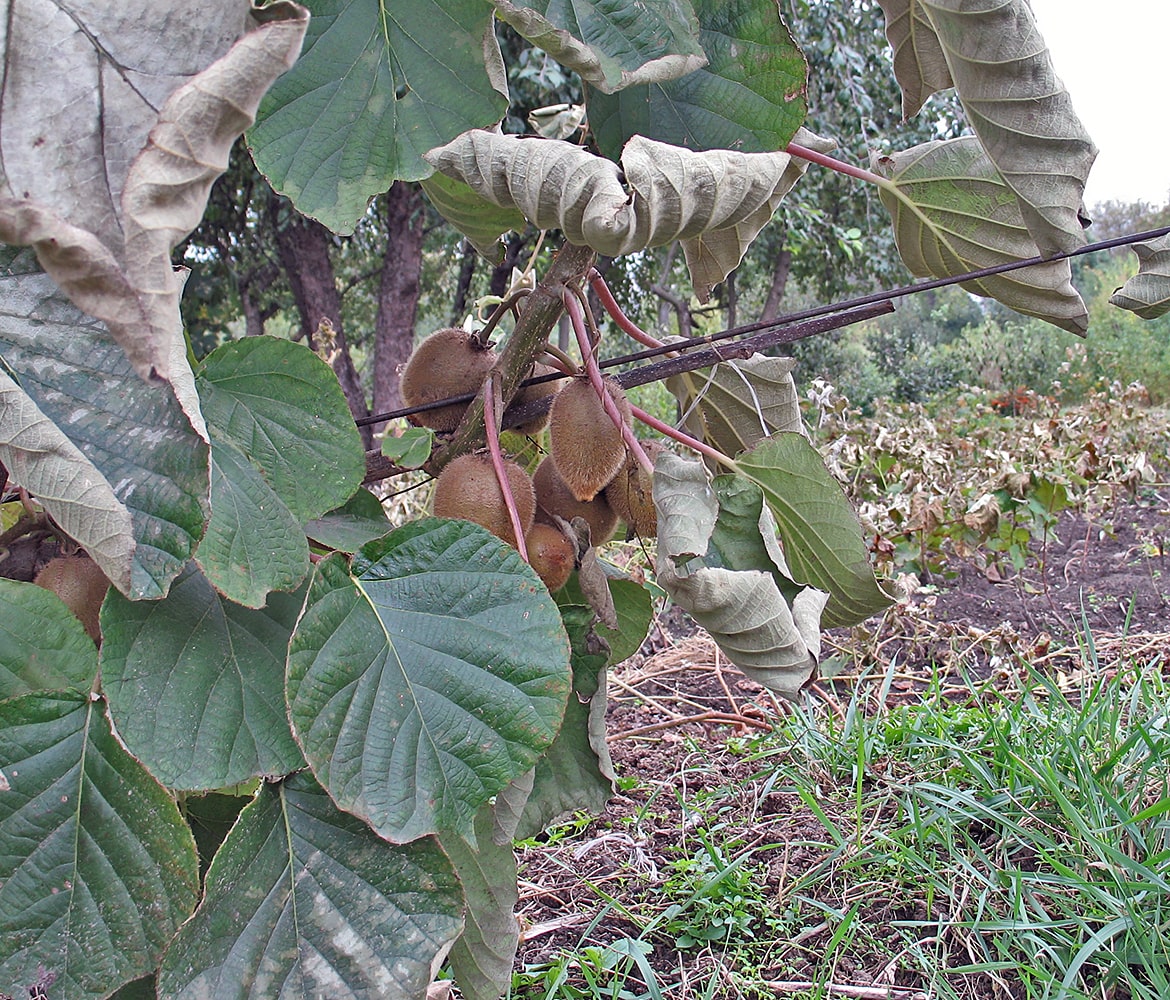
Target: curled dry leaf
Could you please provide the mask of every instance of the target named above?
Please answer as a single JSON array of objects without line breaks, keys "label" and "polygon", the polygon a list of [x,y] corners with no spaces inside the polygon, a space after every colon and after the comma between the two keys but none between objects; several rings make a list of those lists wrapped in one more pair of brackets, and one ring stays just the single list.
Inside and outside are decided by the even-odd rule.
[{"label": "curled dry leaf", "polygon": [[[886,156],[874,155],[872,169],[891,182],[878,193],[893,219],[896,244],[906,266],[918,277],[950,277],[991,266],[1040,256],[1037,245],[1023,219],[1020,201],[1004,180],[976,136],[967,136],[956,139],[931,142]],[[994,298],[1018,312],[1040,318],[1075,334],[1084,334],[1088,325],[1088,310],[1072,283],[1070,262],[1064,259],[960,283],[965,290]]]},{"label": "curled dry leaf", "polygon": [[[569,241],[615,257],[681,239],[697,296],[705,302],[711,288],[731,271],[808,165],[784,152],[746,154],[723,150],[696,152],[635,136],[624,147],[620,166],[567,142],[471,130],[425,155],[440,173],[460,181],[493,206],[517,209],[538,228],[560,228]],[[802,129],[794,141],[819,151],[828,151],[835,144]]]},{"label": "curled dry leaf", "polygon": [[[881,3],[894,33],[902,35],[901,44],[891,35],[895,50],[895,70],[908,100],[922,85],[937,88],[944,78],[937,60],[939,48],[968,119],[1002,178],[1018,197],[1023,221],[1043,257],[1073,250],[1085,244],[1081,209],[1085,180],[1098,151],[1073,109],[1071,98],[1055,72],[1050,53],[1038,29],[1028,0],[908,0]],[[930,71],[929,83],[919,83],[918,74]],[[914,30],[900,28],[908,20]],[[907,58],[907,45],[914,51]]]},{"label": "curled dry leaf", "polygon": [[[707,490],[715,505],[715,516],[709,518],[707,498],[694,496],[692,480],[706,476],[702,463],[671,456],[672,462],[661,457],[656,465],[655,498],[658,509],[660,543],[656,570],[658,583],[709,632],[727,658],[753,680],[784,696],[794,697],[815,673],[820,644],[820,617],[829,595],[815,588],[792,586],[787,596],[780,587],[781,577],[787,585],[787,566],[771,558],[777,551],[774,522],[759,501],[760,517],[724,516],[723,497]],[[660,540],[691,534],[690,549],[703,551],[687,560],[674,558]],[[663,469],[673,470],[668,480]]]},{"label": "curled dry leaf", "polygon": [[903,93],[903,118],[907,119],[916,115],[930,95],[954,86],[942,47],[929,16],[920,0],[878,0],[886,19],[886,34],[894,53],[894,72]]},{"label": "curled dry leaf", "polygon": [[778,431],[794,431],[803,433],[803,422],[792,372],[796,359],[755,354],[748,359],[726,361],[712,368],[685,373],[666,380],[667,387],[677,398],[684,414],[683,427],[688,433],[732,457]]},{"label": "curled dry leaf", "polygon": [[[165,13],[148,4],[110,5],[84,16],[45,6],[54,13],[18,19],[5,44],[4,133],[0,141],[5,173],[0,179],[0,240],[35,247],[41,265],[80,309],[105,322],[142,377],[167,380],[175,376],[183,338],[179,307],[182,280],[170,264],[170,251],[200,221],[213,180],[226,168],[230,146],[251,120],[266,88],[297,58],[308,17],[304,8],[282,1],[253,14],[251,32],[238,5],[204,0],[194,10]],[[192,385],[178,393],[199,426]],[[72,59],[69,72],[62,71],[57,58],[63,51]],[[149,37],[137,26],[147,20],[156,27]],[[135,19],[136,29],[126,30],[126,20]],[[44,95],[55,95],[47,109]]]},{"label": "curled dry leaf", "polygon": [[692,461],[664,450],[656,459],[653,492],[655,505],[658,512],[658,546],[659,560],[667,559],[677,566],[704,555],[719,512],[718,500],[711,487],[707,471],[700,461]]},{"label": "curled dry leaf", "polygon": [[1133,244],[1132,248],[1139,258],[1139,273],[1128,279],[1122,287],[1116,290],[1109,300],[1111,304],[1133,312],[1143,319],[1155,319],[1170,311],[1170,234],[1144,243]]}]

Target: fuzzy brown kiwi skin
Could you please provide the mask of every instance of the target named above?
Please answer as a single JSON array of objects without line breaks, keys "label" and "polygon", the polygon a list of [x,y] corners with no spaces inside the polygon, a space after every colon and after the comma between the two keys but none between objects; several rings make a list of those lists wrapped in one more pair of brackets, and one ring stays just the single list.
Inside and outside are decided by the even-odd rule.
[{"label": "fuzzy brown kiwi skin", "polygon": [[[550,453],[560,475],[574,497],[581,501],[592,500],[618,472],[625,461],[626,449],[621,432],[612,422],[588,380],[579,378],[569,381],[555,397],[550,411]],[[606,390],[615,402],[624,422],[628,425],[631,420],[630,406],[621,388],[611,379],[604,379]]]},{"label": "fuzzy brown kiwi skin", "polygon": [[[454,459],[444,468],[435,485],[432,506],[434,516],[466,519],[481,525],[514,547],[518,544],[489,455],[469,454]],[[536,503],[532,479],[516,462],[506,461],[504,465],[524,534],[530,529],[534,521]]]},{"label": "fuzzy brown kiwi skin", "polygon": [[575,566],[576,547],[558,527],[538,522],[529,529],[526,538],[526,545],[530,564],[541,578],[550,593],[558,590],[566,584]]},{"label": "fuzzy brown kiwi skin", "polygon": [[[655,537],[657,533],[657,516],[653,498],[653,475],[645,471],[632,454],[617,475],[605,488],[603,495],[617,515],[629,526],[633,533],[643,538]],[[641,440],[641,444],[651,462],[656,462],[658,455],[666,450],[664,445],[654,440]]]},{"label": "fuzzy brown kiwi skin", "polygon": [[550,515],[555,515],[571,522],[574,517],[582,517],[589,525],[592,545],[599,545],[613,537],[619,518],[601,493],[590,501],[581,501],[575,498],[560,476],[550,456],[546,456],[538,466],[533,475],[537,504],[537,519],[553,525]]},{"label": "fuzzy brown kiwi skin", "polygon": [[33,583],[55,593],[82,623],[86,631],[95,642],[100,641],[99,610],[110,584],[109,580],[89,556],[83,554],[78,556],[59,556],[52,559],[37,573]]},{"label": "fuzzy brown kiwi skin", "polygon": [[[498,358],[493,350],[483,347],[476,338],[459,328],[443,328],[429,335],[412,353],[401,373],[399,387],[403,402],[407,407],[420,405],[448,397],[478,391],[488,373]],[[415,424],[443,432],[455,431],[469,404],[461,403],[412,414],[409,419]]]}]

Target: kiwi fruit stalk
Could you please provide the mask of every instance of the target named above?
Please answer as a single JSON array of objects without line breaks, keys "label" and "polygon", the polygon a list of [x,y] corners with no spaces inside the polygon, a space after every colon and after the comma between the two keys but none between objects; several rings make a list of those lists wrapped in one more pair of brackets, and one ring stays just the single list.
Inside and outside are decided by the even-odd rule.
[{"label": "kiwi fruit stalk", "polygon": [[533,476],[537,505],[537,520],[552,524],[551,514],[570,522],[576,517],[582,517],[589,525],[592,544],[599,545],[612,538],[617,526],[618,516],[602,494],[598,494],[592,501],[581,501],[576,498],[562,479],[551,456],[546,456],[538,466]]},{"label": "kiwi fruit stalk", "polygon": [[[503,495],[490,458],[487,454],[469,454],[455,458],[444,468],[435,485],[432,507],[435,516],[465,519],[479,524],[516,548],[517,541]],[[534,521],[536,502],[532,480],[520,465],[507,460],[504,464],[507,479],[514,499],[523,533],[527,534]]]},{"label": "kiwi fruit stalk", "polygon": [[[620,471],[605,488],[603,495],[611,507],[636,535],[643,538],[657,536],[657,517],[653,497],[653,477],[631,454]],[[665,449],[663,444],[655,440],[640,440],[641,446],[653,463]]]},{"label": "kiwi fruit stalk", "polygon": [[576,547],[558,527],[538,522],[531,527],[526,536],[526,546],[530,564],[540,577],[550,592],[558,590],[567,582],[575,566]]},{"label": "kiwi fruit stalk", "polygon": [[[477,392],[497,359],[496,352],[482,345],[477,338],[458,328],[443,328],[429,335],[414,351],[401,372],[399,387],[403,401],[407,407],[422,405],[452,396]],[[467,402],[411,414],[410,419],[413,423],[443,432],[455,431],[467,408]]]},{"label": "kiwi fruit stalk", "polygon": [[[550,411],[550,452],[559,474],[573,496],[580,501],[592,500],[620,470],[626,458],[626,449],[622,434],[610,418],[588,379],[578,377],[568,382],[555,397]],[[631,418],[630,406],[621,388],[611,379],[604,379],[605,390],[615,403],[624,423],[629,425]]]}]

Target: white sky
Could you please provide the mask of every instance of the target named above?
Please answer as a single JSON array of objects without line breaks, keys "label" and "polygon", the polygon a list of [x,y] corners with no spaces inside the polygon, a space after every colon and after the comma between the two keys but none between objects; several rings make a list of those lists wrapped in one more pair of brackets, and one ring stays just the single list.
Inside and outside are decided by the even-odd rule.
[{"label": "white sky", "polygon": [[1170,199],[1170,131],[1166,114],[1167,70],[1170,59],[1170,0],[1030,0],[1039,27],[1049,48],[1057,72],[1071,95],[1074,107],[1100,151],[1088,179],[1084,202],[1089,206],[1108,200],[1132,201],[1143,200],[1160,207]]}]

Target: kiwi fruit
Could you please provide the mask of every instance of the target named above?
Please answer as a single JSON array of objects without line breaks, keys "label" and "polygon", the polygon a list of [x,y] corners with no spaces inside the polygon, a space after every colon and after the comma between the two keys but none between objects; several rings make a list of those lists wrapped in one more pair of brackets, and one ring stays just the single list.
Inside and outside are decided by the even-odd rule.
[{"label": "kiwi fruit", "polygon": [[540,577],[550,592],[558,591],[567,582],[575,566],[576,547],[558,527],[537,522],[529,530],[525,539],[530,564]]},{"label": "kiwi fruit", "polygon": [[[576,499],[583,501],[592,500],[617,473],[625,462],[626,450],[622,434],[611,420],[589,381],[583,378],[576,378],[568,382],[554,398],[550,414],[550,453],[562,480]],[[616,403],[624,422],[629,425],[631,418],[630,406],[621,388],[611,379],[604,379],[605,390]]]},{"label": "kiwi fruit", "polygon": [[562,479],[551,457],[547,455],[538,466],[533,475],[537,506],[537,520],[554,524],[548,515],[555,515],[571,522],[574,517],[582,517],[589,525],[592,544],[600,545],[612,537],[617,527],[618,517],[603,495],[599,494],[590,501],[581,501],[575,498],[569,488]]},{"label": "kiwi fruit", "polygon": [[92,639],[96,642],[100,641],[99,610],[110,584],[109,580],[89,555],[59,556],[50,560],[35,576],[33,583],[55,593],[81,622]]},{"label": "kiwi fruit", "polygon": [[[561,386],[561,381],[550,381],[543,383],[523,387],[517,394],[513,401],[513,405],[521,405],[556,394]],[[521,434],[532,435],[539,433],[549,423],[549,413],[547,409],[544,413],[525,423],[509,428]],[[557,373],[557,369],[541,363],[536,363],[530,377],[537,377]]]},{"label": "kiwi fruit", "polygon": [[[459,328],[443,328],[429,335],[414,351],[401,372],[399,387],[403,403],[409,407],[430,403],[448,397],[478,391],[497,358],[496,352],[482,345],[476,338]],[[466,402],[411,414],[410,419],[413,423],[443,432],[454,431],[467,408]]]},{"label": "kiwi fruit", "polygon": [[[657,532],[657,517],[653,497],[653,476],[642,467],[633,455],[629,455],[621,470],[605,488],[603,495],[611,507],[636,535],[643,537],[655,537]],[[639,443],[653,463],[665,449],[664,445],[657,440],[644,440]]]},{"label": "kiwi fruit", "polygon": [[[517,540],[490,457],[485,454],[469,454],[455,458],[443,469],[435,485],[432,510],[435,516],[464,519],[476,522],[516,548]],[[511,461],[505,461],[505,471],[525,535],[533,524],[536,504],[532,480],[521,466]]]}]

